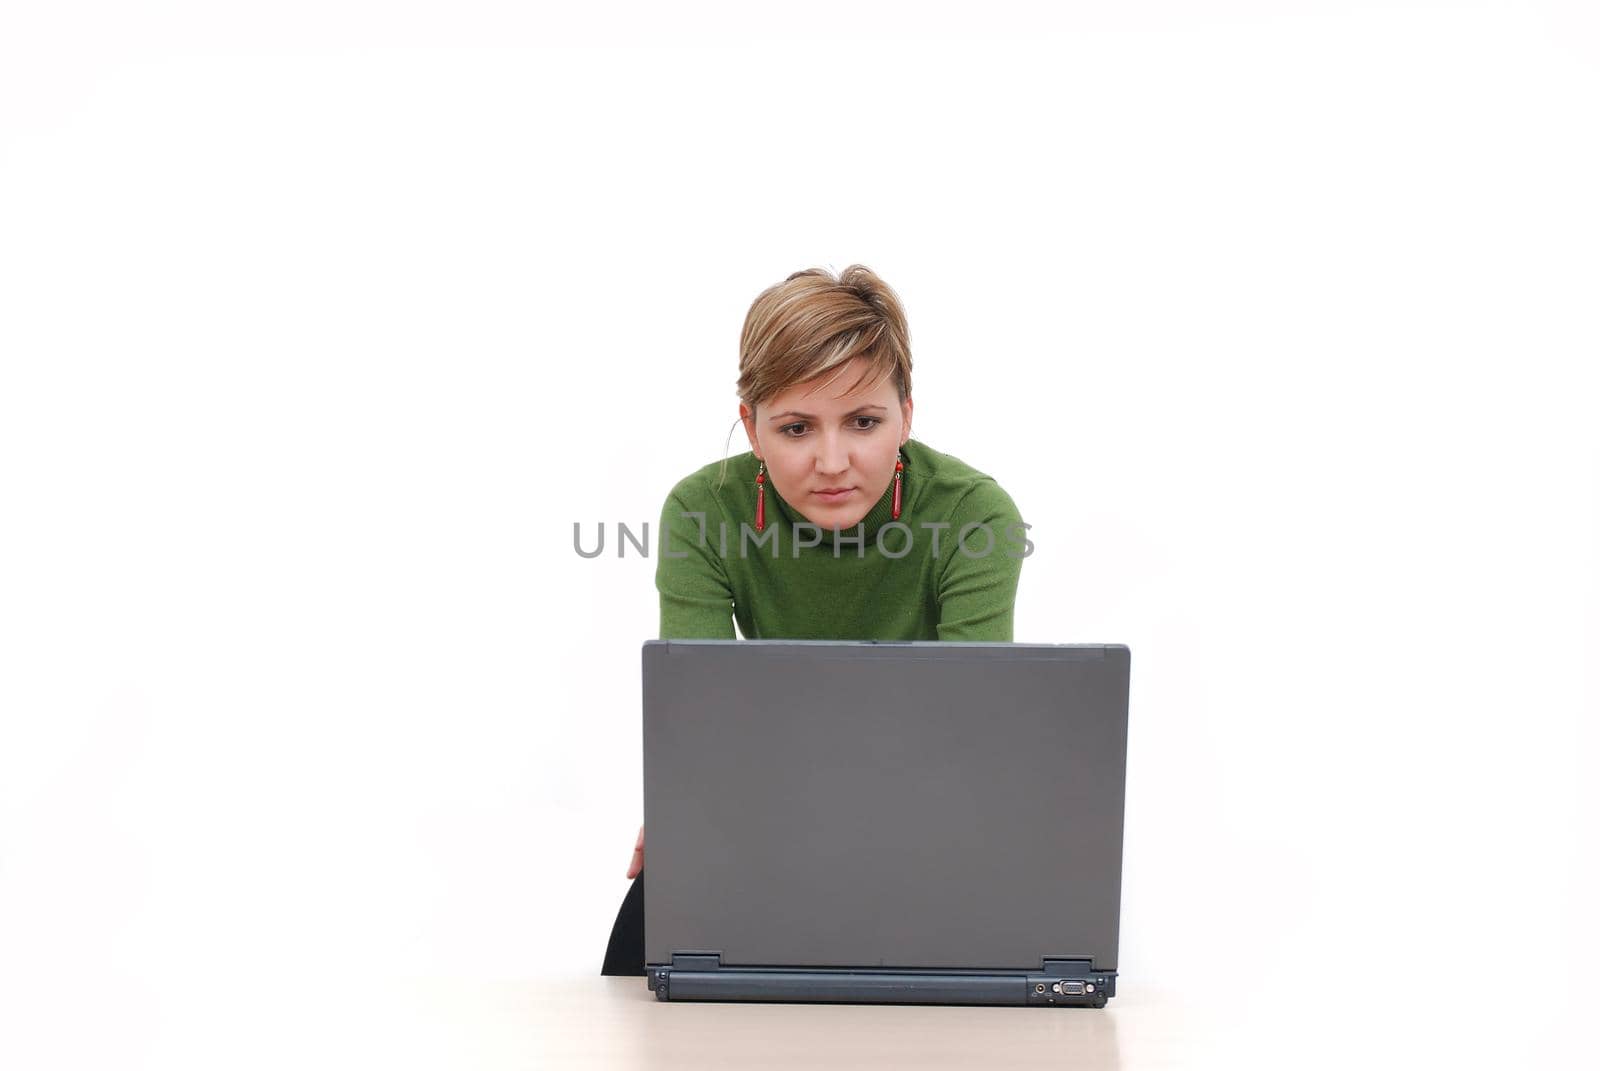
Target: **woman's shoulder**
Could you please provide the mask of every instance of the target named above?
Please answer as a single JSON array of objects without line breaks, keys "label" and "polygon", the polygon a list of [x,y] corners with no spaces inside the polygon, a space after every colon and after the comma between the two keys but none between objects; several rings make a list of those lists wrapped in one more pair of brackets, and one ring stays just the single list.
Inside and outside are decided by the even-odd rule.
[{"label": "woman's shoulder", "polygon": [[1006,512],[1015,512],[1015,504],[996,478],[958,457],[934,449],[915,439],[911,439],[901,448],[905,461],[905,476],[914,501],[920,500],[928,504],[939,503],[939,513],[954,512],[958,507],[969,508],[976,507],[985,513],[997,509]]},{"label": "woman's shoulder", "polygon": [[667,503],[691,510],[709,509],[741,491],[753,493],[754,480],[758,467],[752,450],[711,462],[689,473],[676,482],[667,495]]},{"label": "woman's shoulder", "polygon": [[901,452],[906,461],[908,471],[913,467],[928,476],[948,480],[963,480],[969,483],[984,480],[993,480],[991,476],[956,456],[935,449],[920,440],[911,438],[901,448]]}]

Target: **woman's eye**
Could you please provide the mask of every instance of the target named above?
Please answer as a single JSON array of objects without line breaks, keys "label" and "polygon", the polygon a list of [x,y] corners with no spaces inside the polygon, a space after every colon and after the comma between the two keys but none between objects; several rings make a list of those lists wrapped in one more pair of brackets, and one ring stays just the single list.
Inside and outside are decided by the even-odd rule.
[{"label": "woman's eye", "polygon": [[[882,422],[882,418],[864,416],[852,418],[854,422],[854,430],[863,431],[870,431]],[[807,426],[802,422],[783,426],[779,429],[781,434],[787,437],[801,437],[806,431]]]}]

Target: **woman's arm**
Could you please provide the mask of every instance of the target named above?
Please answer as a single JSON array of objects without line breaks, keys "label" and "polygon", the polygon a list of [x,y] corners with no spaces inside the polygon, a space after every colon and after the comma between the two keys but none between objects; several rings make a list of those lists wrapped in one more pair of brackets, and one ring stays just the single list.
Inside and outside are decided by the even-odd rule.
[{"label": "woman's arm", "polygon": [[701,504],[698,514],[685,500],[681,483],[668,497],[662,511],[659,530],[661,534],[655,583],[660,597],[660,639],[736,639],[732,616],[732,590],[716,548],[715,529],[721,519],[713,504]]},{"label": "woman's arm", "polygon": [[1012,642],[1014,606],[1023,556],[1032,549],[1025,541],[1026,530],[1013,500],[996,482],[987,479],[978,484],[960,500],[941,541],[938,568],[939,641]]}]

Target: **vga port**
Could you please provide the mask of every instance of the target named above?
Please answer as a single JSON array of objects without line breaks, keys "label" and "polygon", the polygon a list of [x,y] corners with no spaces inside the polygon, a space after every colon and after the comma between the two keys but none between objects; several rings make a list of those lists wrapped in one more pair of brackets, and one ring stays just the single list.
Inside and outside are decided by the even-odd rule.
[{"label": "vga port", "polygon": [[1084,995],[1085,991],[1085,983],[1080,980],[1064,980],[1060,983],[1062,995]]}]

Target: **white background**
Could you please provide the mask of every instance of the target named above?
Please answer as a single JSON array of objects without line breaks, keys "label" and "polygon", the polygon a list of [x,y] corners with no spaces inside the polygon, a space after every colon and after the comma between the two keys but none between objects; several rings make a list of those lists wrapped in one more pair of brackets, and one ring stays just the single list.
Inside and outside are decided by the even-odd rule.
[{"label": "white background", "polygon": [[[205,1066],[272,1001],[387,978],[509,978],[598,972],[640,815],[638,645],[657,628],[652,559],[615,557],[615,524],[653,522],[673,481],[730,451],[739,324],[755,293],[800,267],[868,263],[902,295],[913,331],[917,437],[998,477],[1033,526],[1016,612],[1018,641],[1127,643],[1134,650],[1122,959],[1124,989],[1225,1003],[1172,1052],[1267,1066],[1350,1058],[1585,1066],[1575,1015],[1593,994],[1600,520],[1596,294],[1600,292],[1600,20],[1581,3],[810,4],[532,8],[522,5],[275,4],[9,4],[0,18],[0,1052],[8,1066]],[[575,555],[572,525],[611,534],[604,558]]]}]

